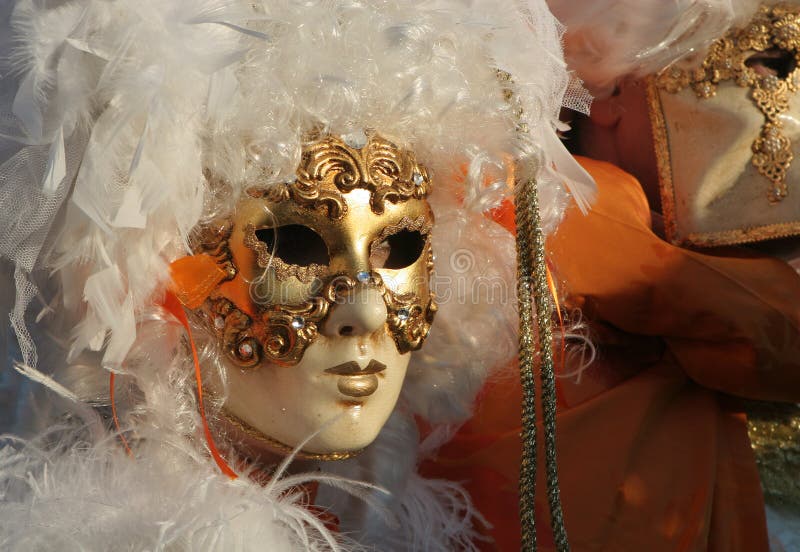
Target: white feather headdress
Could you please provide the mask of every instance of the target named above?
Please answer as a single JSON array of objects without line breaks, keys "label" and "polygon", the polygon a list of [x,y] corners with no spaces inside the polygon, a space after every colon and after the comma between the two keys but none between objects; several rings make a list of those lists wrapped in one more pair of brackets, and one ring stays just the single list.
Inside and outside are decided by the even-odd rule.
[{"label": "white feather headdress", "polygon": [[[11,319],[27,374],[39,378],[71,401],[108,405],[107,370],[126,374],[134,393],[120,402],[123,424],[150,442],[167,443],[179,453],[160,459],[164,464],[185,461],[191,473],[204,471],[200,446],[183,438],[197,430],[197,410],[176,325],[156,304],[168,281],[168,263],[188,253],[188,235],[199,222],[231,209],[250,179],[254,159],[278,183],[295,171],[303,134],[312,127],[347,136],[373,128],[411,148],[438,179],[442,192],[434,202],[439,273],[455,272],[464,281],[495,277],[513,286],[513,237],[481,214],[508,196],[507,168],[520,160],[537,161],[545,231],[555,228],[570,192],[582,206],[592,191],[591,180],[566,153],[556,135],[561,105],[586,110],[589,98],[567,73],[560,48],[562,29],[542,1],[516,2],[437,0],[414,2],[195,0],[19,0],[11,19],[13,51],[0,93],[0,255],[13,264],[16,296]],[[414,432],[406,422],[413,413],[437,422],[458,422],[469,414],[469,404],[489,371],[515,355],[516,315],[512,300],[502,305],[475,305],[456,297],[443,305],[426,349],[414,355],[401,406],[371,455],[394,450]],[[113,440],[94,436],[87,455],[70,449],[69,467],[58,472],[70,479],[113,473],[91,468],[100,456],[114,463]],[[0,519],[21,519],[10,515],[80,487],[39,486],[0,513]],[[208,166],[233,185],[233,194],[216,198],[202,174]],[[24,472],[31,456],[14,457],[0,477],[6,481]],[[363,472],[356,462],[341,468],[383,484],[389,474]],[[418,449],[404,447],[409,482],[412,477]],[[91,421],[95,415],[82,404],[68,409]],[[137,470],[120,470],[119,475],[134,487]],[[388,510],[408,511],[401,492]],[[431,493],[431,484],[395,486]],[[462,535],[442,537],[442,547],[464,540]],[[466,265],[452,261],[458,252],[469,252]],[[460,505],[450,512],[456,519],[465,514]],[[170,470],[147,464],[167,478]],[[511,80],[498,79],[498,71],[511,75]],[[177,516],[170,523],[193,523]],[[44,309],[31,309],[41,299]]]}]

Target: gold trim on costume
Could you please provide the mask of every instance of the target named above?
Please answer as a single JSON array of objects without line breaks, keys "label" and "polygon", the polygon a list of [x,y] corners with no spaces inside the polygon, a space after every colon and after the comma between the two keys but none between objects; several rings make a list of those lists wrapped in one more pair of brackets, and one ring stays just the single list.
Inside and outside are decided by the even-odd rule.
[{"label": "gold trim on costume", "polygon": [[655,78],[651,76],[646,79],[646,92],[656,158],[662,207],[662,213],[664,218],[665,230],[668,241],[678,244],[674,199],[674,193],[671,160],[666,124]]},{"label": "gold trim on costume", "polygon": [[766,498],[771,502],[800,509],[800,433],[800,406],[796,404],[751,401],[747,403],[748,431]]}]

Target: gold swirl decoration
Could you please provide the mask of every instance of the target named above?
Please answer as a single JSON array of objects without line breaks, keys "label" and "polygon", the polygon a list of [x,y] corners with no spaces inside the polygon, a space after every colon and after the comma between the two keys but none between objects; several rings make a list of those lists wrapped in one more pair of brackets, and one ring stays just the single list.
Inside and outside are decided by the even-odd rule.
[{"label": "gold swirl decoration", "polygon": [[339,136],[327,135],[304,148],[301,162],[296,173],[296,180],[285,185],[289,195],[299,204],[315,209],[327,209],[330,218],[339,219],[347,212],[347,206],[341,195],[358,188],[368,189],[371,194],[370,207],[377,214],[383,214],[385,202],[399,203],[412,198],[423,199],[429,194],[431,186],[430,178],[425,168],[417,163],[412,152],[399,148],[391,142],[371,132],[364,147],[360,148],[348,146]]},{"label": "gold swirl decoration", "polygon": [[196,253],[204,253],[212,257],[217,264],[225,271],[227,275],[226,279],[229,280],[236,276],[237,271],[232,259],[232,254],[229,245],[229,241],[232,229],[232,222],[229,220],[220,220],[209,224],[198,226],[189,237],[191,249]]},{"label": "gold swirl decoration", "polygon": [[[320,325],[326,318],[332,305],[350,293],[361,283],[375,288],[383,295],[388,314],[388,327],[400,353],[418,350],[428,335],[438,307],[432,292],[427,303],[423,305],[415,293],[399,294],[385,286],[382,277],[377,272],[371,271],[367,282],[360,282],[348,275],[343,274],[333,277],[324,287],[320,295],[298,305],[273,305],[259,313],[260,324],[253,324],[252,318],[240,310],[229,300],[223,297],[209,299],[202,308],[208,325],[217,336],[229,358],[242,368],[257,367],[264,357],[271,363],[281,365],[292,365],[298,363],[307,347],[318,335]],[[428,246],[428,259],[432,256]]]}]

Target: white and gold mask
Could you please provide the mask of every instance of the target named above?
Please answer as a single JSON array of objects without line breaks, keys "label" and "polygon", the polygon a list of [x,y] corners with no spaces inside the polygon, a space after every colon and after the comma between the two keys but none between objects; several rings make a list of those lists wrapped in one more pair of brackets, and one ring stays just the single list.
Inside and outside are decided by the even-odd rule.
[{"label": "white and gold mask", "polygon": [[351,145],[329,134],[306,143],[295,180],[276,186],[252,185],[232,216],[200,229],[194,248],[196,253],[211,259],[225,276],[197,309],[225,354],[227,390],[224,412],[230,420],[251,435],[279,447],[293,447],[314,432],[320,432],[305,448],[306,453],[328,458],[342,457],[367,445],[375,438],[396,404],[411,351],[420,348],[430,329],[436,307],[429,281],[433,265],[430,236],[434,216],[426,199],[431,187],[427,171],[415,161],[413,154],[374,134],[368,134],[364,144]]},{"label": "white and gold mask", "polygon": [[674,243],[682,245],[711,246],[751,242],[800,234],[800,166],[794,162],[795,152],[800,145],[800,99],[796,96],[800,83],[800,3],[763,6],[747,26],[732,31],[715,42],[700,65],[692,68],[673,66],[648,81],[648,94],[659,172],[659,178],[668,238]]}]

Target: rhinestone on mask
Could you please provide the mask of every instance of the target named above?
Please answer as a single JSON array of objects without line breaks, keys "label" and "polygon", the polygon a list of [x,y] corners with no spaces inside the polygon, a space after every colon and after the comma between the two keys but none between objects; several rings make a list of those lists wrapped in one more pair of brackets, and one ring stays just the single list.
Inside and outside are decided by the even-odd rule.
[{"label": "rhinestone on mask", "polygon": [[363,130],[359,130],[342,136],[343,141],[349,146],[356,149],[361,149],[366,145],[368,140],[366,135]]},{"label": "rhinestone on mask", "polygon": [[238,348],[238,352],[241,358],[246,359],[251,358],[254,352],[253,347],[249,342],[245,342],[240,344]]},{"label": "rhinestone on mask", "polygon": [[302,329],[305,325],[305,319],[301,316],[295,316],[291,321],[291,327],[297,330]]}]

